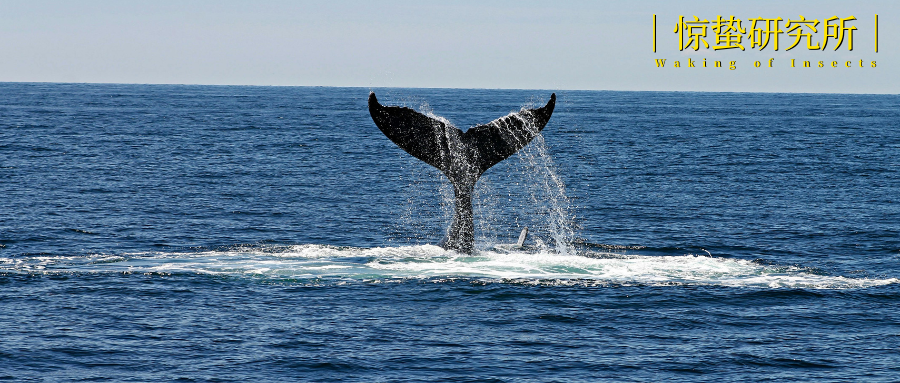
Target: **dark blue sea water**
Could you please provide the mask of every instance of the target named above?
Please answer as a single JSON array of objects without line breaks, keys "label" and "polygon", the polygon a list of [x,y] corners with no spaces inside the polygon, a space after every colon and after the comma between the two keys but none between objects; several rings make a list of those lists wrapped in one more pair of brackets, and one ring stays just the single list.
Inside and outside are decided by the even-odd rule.
[{"label": "dark blue sea water", "polygon": [[[439,173],[397,148],[375,127],[366,110],[366,96],[374,89],[382,103],[407,106],[443,117],[463,129],[548,100],[549,90],[397,89],[0,83],[0,379],[16,381],[485,381],[508,382],[675,381],[900,381],[900,95],[602,92],[559,91],[556,111],[543,133],[524,150],[488,171],[476,189],[477,254],[463,255],[435,248],[450,221],[453,191]],[[532,230],[524,250],[509,250],[499,244],[514,242],[523,226]]]}]

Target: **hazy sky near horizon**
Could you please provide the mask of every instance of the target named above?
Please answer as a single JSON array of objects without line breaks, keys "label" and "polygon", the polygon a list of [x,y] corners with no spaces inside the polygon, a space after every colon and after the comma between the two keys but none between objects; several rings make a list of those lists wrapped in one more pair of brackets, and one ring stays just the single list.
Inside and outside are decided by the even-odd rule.
[{"label": "hazy sky near horizon", "polygon": [[[645,1],[621,2],[583,1],[387,1],[189,0],[121,1],[99,0],[63,1],[37,0],[22,1],[0,0],[0,82],[64,82],[408,87],[787,92],[900,93],[900,1]],[[780,51],[751,49],[746,37],[742,43],[747,50],[678,50],[678,35],[673,32],[679,16],[713,20],[719,15],[743,19],[743,28],[749,28],[749,17],[819,19],[855,16],[854,49],[812,51],[801,47],[785,51],[795,38],[783,33]],[[672,61],[704,60],[736,61],[736,68],[671,68]],[[790,59],[826,62],[826,68],[790,68]],[[657,15],[657,53],[653,52],[653,14]],[[876,54],[874,21],[877,13],[879,42]],[[654,59],[667,59],[666,68],[657,68]],[[815,39],[822,40],[825,28],[820,24]],[[769,58],[775,58],[773,68],[767,68]],[[707,42],[716,43],[711,30]],[[839,68],[831,68],[831,61],[839,61]]]}]

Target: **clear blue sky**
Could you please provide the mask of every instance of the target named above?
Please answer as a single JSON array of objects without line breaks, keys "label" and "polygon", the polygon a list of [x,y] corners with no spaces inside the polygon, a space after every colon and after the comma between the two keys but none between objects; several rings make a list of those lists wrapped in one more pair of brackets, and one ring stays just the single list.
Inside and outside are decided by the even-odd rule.
[{"label": "clear blue sky", "polygon": [[[900,93],[900,11],[900,1],[648,1],[617,2],[589,1],[252,1],[216,0],[90,1],[0,0],[0,81],[284,85],[387,87],[420,87],[799,92]],[[731,15],[744,20],[754,17],[796,18],[801,14],[810,19],[856,16],[853,51],[783,50],[795,38],[781,35],[781,50],[752,51],[745,38],[746,51],[679,51],[674,30],[679,15],[711,19]],[[672,60],[737,60],[739,69],[670,68]],[[788,69],[789,59],[855,62],[855,68]],[[657,14],[657,53],[652,53],[652,15]],[[752,68],[753,61],[775,58],[775,68]],[[879,53],[874,52],[874,15],[879,14]],[[858,68],[858,60],[877,61],[878,68]],[[655,58],[667,59],[667,69],[655,68]]]}]

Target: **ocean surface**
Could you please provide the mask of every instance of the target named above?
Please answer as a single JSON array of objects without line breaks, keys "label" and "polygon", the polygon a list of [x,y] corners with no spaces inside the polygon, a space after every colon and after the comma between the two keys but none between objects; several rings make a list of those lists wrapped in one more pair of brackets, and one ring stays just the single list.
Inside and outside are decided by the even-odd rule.
[{"label": "ocean surface", "polygon": [[[285,87],[0,83],[0,381],[55,381],[590,382],[599,381],[900,381],[900,95],[873,95]],[[476,187],[476,254],[462,255],[433,246],[444,236],[452,213],[452,190],[441,174],[393,145],[372,123],[365,102],[371,90],[383,104],[402,105],[445,118],[462,129],[547,102],[552,91],[558,94],[556,111],[541,135],[519,153],[489,170]],[[523,249],[508,248],[525,226],[531,231]]]}]

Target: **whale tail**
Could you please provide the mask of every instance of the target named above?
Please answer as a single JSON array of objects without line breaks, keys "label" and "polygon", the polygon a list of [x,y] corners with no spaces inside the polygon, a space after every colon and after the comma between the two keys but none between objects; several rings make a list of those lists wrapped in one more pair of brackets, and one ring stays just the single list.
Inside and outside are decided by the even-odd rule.
[{"label": "whale tail", "polygon": [[442,243],[442,247],[466,253],[474,252],[474,229],[471,199],[475,184],[484,172],[524,147],[543,130],[554,110],[556,97],[554,92],[546,106],[534,109],[523,109],[485,124],[470,128],[465,132],[440,120],[427,116],[409,108],[380,105],[373,91],[369,96],[368,103],[369,112],[376,125],[395,144],[416,158],[438,169],[449,178],[454,188],[455,200],[454,217],[447,237]]}]

